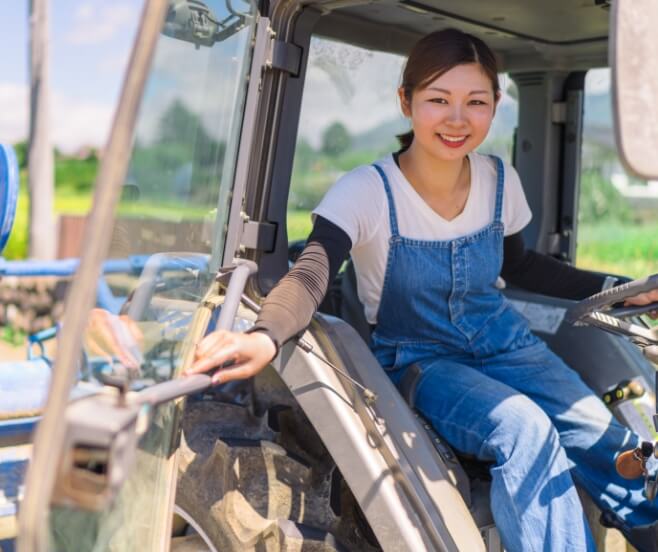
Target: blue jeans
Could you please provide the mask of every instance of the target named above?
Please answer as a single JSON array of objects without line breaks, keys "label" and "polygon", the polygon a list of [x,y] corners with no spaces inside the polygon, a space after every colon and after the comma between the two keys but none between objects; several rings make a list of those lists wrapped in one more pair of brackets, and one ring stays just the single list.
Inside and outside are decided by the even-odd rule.
[{"label": "blue jeans", "polygon": [[563,551],[596,550],[573,482],[578,483],[600,507],[612,509],[632,526],[651,523],[658,519],[658,508],[642,496],[642,482],[622,480],[613,466],[618,452],[637,446],[638,438],[615,420],[605,406],[573,371],[541,341],[527,347],[492,357],[476,359],[466,354],[463,358],[435,359],[429,351],[406,349],[396,358],[396,367],[388,373],[397,384],[409,361],[418,362],[423,369],[416,393],[416,407],[455,449],[494,463],[492,468],[491,507],[505,547],[509,551]]}]

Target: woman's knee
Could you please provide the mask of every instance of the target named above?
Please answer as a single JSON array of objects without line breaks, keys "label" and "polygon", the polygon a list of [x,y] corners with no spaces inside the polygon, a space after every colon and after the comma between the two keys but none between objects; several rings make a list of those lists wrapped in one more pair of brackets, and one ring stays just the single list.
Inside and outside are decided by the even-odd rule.
[{"label": "woman's knee", "polygon": [[546,413],[527,397],[519,394],[511,396],[502,401],[492,413],[494,425],[483,445],[496,460],[500,464],[509,460],[515,456],[521,456],[536,461],[541,457],[548,461],[560,448],[559,434]]}]

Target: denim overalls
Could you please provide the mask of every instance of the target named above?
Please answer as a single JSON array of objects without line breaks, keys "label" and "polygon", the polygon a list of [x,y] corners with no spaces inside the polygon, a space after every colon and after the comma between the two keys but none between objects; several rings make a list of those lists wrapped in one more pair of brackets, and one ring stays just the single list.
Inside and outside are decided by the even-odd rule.
[{"label": "denim overalls", "polygon": [[615,454],[636,445],[639,438],[618,423],[578,375],[531,333],[524,318],[509,304],[495,285],[502,266],[504,169],[501,159],[494,158],[498,170],[494,220],[478,232],[448,241],[413,240],[400,235],[393,196],[387,176],[380,166],[374,165],[382,179],[388,200],[391,236],[382,294],[372,341],[373,352],[396,385],[409,365],[416,363],[421,367],[421,377],[416,388],[415,406],[455,449],[492,462],[491,509],[505,548],[511,552],[523,550],[575,551],[596,549],[574,485],[574,480],[592,496],[599,507],[612,509],[631,526],[651,523],[658,519],[658,508],[642,496],[642,481],[623,481],[614,469]]}]

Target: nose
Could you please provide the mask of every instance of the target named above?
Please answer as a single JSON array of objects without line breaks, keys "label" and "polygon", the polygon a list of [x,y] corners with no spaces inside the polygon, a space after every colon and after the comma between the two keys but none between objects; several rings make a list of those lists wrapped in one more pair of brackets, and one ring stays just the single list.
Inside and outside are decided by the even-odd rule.
[{"label": "nose", "polygon": [[458,102],[452,105],[446,121],[448,123],[456,127],[460,127],[464,125],[466,121],[465,122],[464,112],[461,105]]}]

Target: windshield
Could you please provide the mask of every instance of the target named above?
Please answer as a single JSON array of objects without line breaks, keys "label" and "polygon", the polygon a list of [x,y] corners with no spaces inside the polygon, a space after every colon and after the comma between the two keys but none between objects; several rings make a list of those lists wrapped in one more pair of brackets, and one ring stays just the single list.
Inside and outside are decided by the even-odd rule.
[{"label": "windshield", "polygon": [[[140,109],[129,168],[111,232],[111,246],[98,287],[97,308],[92,311],[84,340],[80,378],[92,384],[110,376],[125,378],[134,392],[171,378],[180,367],[180,352],[195,308],[207,292],[220,263],[224,243],[255,28],[255,8],[243,1],[209,0],[203,21],[190,8],[198,9],[199,2],[171,1],[168,17],[159,40]],[[150,428],[140,442],[135,469],[110,511],[101,513],[85,512],[60,505],[51,508],[50,523],[53,550],[100,551],[161,550],[167,547],[174,479],[173,462],[176,405],[171,404],[158,408]]]}]

